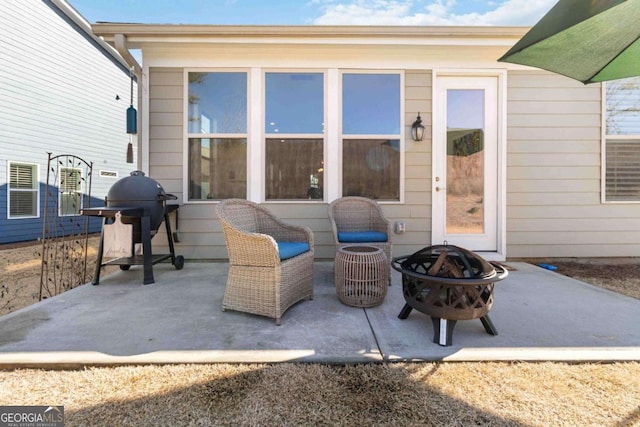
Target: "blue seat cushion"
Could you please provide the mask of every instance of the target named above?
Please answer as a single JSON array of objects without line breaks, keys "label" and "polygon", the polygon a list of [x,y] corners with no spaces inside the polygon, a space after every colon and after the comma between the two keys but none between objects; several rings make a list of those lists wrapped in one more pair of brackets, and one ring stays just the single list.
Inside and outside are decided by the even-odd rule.
[{"label": "blue seat cushion", "polygon": [[278,250],[280,259],[283,260],[291,258],[306,252],[310,250],[309,244],[306,242],[281,242],[277,241]]},{"label": "blue seat cushion", "polygon": [[357,232],[338,232],[338,238],[339,242],[344,243],[355,243],[378,242],[387,242],[387,234],[385,233],[374,231],[359,231]]}]

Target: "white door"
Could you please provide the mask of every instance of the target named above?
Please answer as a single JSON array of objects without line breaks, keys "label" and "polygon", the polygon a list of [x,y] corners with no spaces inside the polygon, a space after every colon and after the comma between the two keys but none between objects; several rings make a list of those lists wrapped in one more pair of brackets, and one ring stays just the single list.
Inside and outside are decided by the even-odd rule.
[{"label": "white door", "polygon": [[432,221],[432,244],[453,244],[475,251],[498,252],[498,177],[498,76],[445,76],[435,79],[434,91],[433,132]]}]

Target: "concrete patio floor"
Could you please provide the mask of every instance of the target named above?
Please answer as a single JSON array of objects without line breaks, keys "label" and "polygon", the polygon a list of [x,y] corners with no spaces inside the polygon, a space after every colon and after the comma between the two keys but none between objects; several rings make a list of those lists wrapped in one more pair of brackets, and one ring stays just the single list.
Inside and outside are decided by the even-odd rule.
[{"label": "concrete patio floor", "polygon": [[513,270],[506,280],[496,284],[493,307],[490,316],[500,335],[492,336],[486,333],[480,320],[458,321],[453,334],[453,345],[446,347],[433,343],[433,326],[429,317],[415,310],[403,321],[397,317],[404,304],[400,273],[393,271],[393,282],[383,303],[377,307],[365,309],[346,306],[337,299],[334,286],[332,262],[317,262],[314,267],[314,300],[299,302],[284,314],[281,327],[273,319],[220,309],[228,268],[228,263],[186,263],[183,270],[176,270],[169,264],[154,265],[155,284],[142,286],[142,267],[138,266],[102,278],[99,286],[87,284],[0,318],[0,368],[29,367],[74,367],[78,366],[161,363],[232,363],[309,362],[344,363],[398,361],[640,361],[640,300],[610,292],[529,264],[507,263]]}]

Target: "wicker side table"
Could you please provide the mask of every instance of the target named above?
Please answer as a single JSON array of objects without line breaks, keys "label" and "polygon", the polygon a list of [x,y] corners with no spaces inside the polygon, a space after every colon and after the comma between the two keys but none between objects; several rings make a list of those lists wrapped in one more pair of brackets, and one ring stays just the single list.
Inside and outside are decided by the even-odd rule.
[{"label": "wicker side table", "polygon": [[349,245],[338,248],[335,258],[335,283],[337,295],[340,301],[345,304],[356,307],[372,307],[381,304],[386,295],[389,284],[390,265],[383,250],[372,246],[360,245]]}]

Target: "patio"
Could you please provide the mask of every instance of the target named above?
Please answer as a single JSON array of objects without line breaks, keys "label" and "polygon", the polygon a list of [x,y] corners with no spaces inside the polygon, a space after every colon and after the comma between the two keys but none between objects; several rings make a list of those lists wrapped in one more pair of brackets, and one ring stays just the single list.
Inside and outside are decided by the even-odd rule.
[{"label": "patio", "polygon": [[184,270],[176,270],[169,264],[154,265],[155,285],[142,285],[142,270],[140,266],[102,278],[99,286],[85,285],[0,318],[0,367],[53,367],[157,363],[272,362],[305,362],[348,363],[394,361],[476,361],[503,360],[552,361],[609,361],[640,360],[640,301],[592,286],[525,263],[507,263],[513,269],[507,279],[496,284],[494,304],[490,316],[500,335],[488,336],[479,320],[459,321],[455,328],[452,347],[444,347],[433,343],[433,327],[429,317],[414,310],[405,321],[397,317],[404,304],[400,273],[393,271],[393,282],[383,303],[376,307],[363,309],[344,305],[337,298],[333,280],[333,262],[316,262],[314,266],[314,300],[298,303],[284,314],[281,327],[273,319],[220,309],[228,268],[228,263],[186,263]]}]

